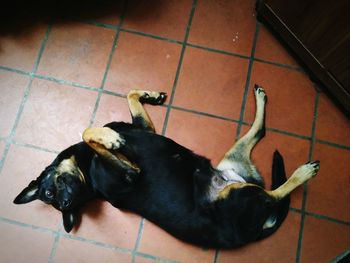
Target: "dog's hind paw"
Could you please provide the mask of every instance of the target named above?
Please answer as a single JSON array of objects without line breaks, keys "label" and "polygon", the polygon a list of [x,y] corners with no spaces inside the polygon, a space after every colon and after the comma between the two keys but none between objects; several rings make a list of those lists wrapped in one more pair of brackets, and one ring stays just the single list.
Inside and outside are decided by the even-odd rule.
[{"label": "dog's hind paw", "polygon": [[141,96],[140,97],[140,101],[141,103],[145,103],[155,105],[162,105],[165,101],[167,97],[167,94],[163,92],[145,91],[143,95]]},{"label": "dog's hind paw", "polygon": [[266,102],[267,98],[266,93],[263,87],[259,86],[260,85],[255,84],[254,88],[254,92],[257,99],[261,99]]}]

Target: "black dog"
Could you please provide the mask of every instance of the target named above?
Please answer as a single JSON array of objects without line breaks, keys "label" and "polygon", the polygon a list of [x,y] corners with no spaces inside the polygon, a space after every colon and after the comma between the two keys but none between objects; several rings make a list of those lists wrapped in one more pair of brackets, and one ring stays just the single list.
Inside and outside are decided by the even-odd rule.
[{"label": "black dog", "polygon": [[91,199],[102,198],[108,201],[115,207],[132,211],[139,214],[163,228],[177,238],[205,247],[228,248],[236,247],[268,236],[277,230],[287,215],[290,201],[289,193],[315,175],[319,169],[319,161],[300,166],[286,182],[283,160],[280,154],[276,151],[273,159],[272,182],[272,191],[265,190],[263,180],[250,160],[250,153],[255,144],[265,135],[264,118],[266,96],[264,90],[258,86],[254,86],[257,110],[255,120],[250,130],[228,152],[217,168],[213,168],[209,160],[192,152],[168,138],[155,134],[153,125],[141,103],[162,104],[166,97],[164,93],[133,90],[128,95],[128,101],[133,120],[132,124],[117,122],[110,123],[102,128],[87,128],[82,136],[84,141],[70,147],[59,154],[52,164],[48,166],[36,180],[31,182],[15,199],[13,203],[20,204],[39,199],[62,211],[65,230],[68,232],[73,228],[78,208]]}]

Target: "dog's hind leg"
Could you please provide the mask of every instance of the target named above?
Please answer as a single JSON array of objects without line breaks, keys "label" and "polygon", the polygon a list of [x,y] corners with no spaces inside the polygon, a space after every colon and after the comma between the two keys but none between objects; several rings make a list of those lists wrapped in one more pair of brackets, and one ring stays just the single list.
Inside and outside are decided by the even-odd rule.
[{"label": "dog's hind leg", "polygon": [[234,146],[225,154],[225,158],[228,158],[238,152],[246,158],[249,158],[251,151],[260,139],[264,137],[265,133],[265,106],[267,97],[263,88],[255,84],[254,90],[256,101],[256,112],[255,119],[252,126],[246,134],[236,142]]},{"label": "dog's hind leg", "polygon": [[154,126],[149,116],[144,108],[142,104],[145,103],[155,105],[159,105],[163,104],[166,98],[166,94],[162,92],[148,91],[136,90],[132,90],[128,93],[127,98],[128,102],[133,124],[140,127],[150,131],[155,132]]},{"label": "dog's hind leg", "polygon": [[100,156],[121,168],[135,173],[139,173],[140,169],[136,165],[131,162],[122,154],[117,150],[121,147],[125,145],[125,141],[121,135],[115,131],[108,127],[101,128],[88,128],[84,131],[83,136],[83,140]]},{"label": "dog's hind leg", "polygon": [[253,178],[253,180],[247,180],[252,183],[257,183],[263,187],[263,181],[261,177],[258,173],[255,167],[252,163],[250,159],[250,155],[252,150],[257,143],[265,134],[265,106],[267,98],[265,92],[263,88],[255,84],[254,91],[256,102],[256,112],[255,119],[252,126],[248,132],[236,142],[232,148],[226,153],[223,159],[219,164],[217,168],[220,170],[233,170],[245,179]]}]

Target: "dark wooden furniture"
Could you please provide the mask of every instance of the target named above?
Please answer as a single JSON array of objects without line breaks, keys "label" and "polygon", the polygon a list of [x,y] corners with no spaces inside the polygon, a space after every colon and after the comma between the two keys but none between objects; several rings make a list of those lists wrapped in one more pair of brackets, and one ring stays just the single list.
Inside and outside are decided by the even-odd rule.
[{"label": "dark wooden furniture", "polygon": [[259,20],[268,25],[288,46],[314,76],[340,104],[349,116],[350,110],[350,0],[258,0],[256,7]]}]

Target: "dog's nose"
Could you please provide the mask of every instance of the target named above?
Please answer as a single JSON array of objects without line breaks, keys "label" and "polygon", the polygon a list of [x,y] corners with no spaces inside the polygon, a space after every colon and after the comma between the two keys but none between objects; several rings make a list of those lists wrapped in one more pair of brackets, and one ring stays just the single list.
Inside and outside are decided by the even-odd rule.
[{"label": "dog's nose", "polygon": [[71,200],[67,199],[64,199],[62,203],[63,207],[66,208],[71,204]]}]

